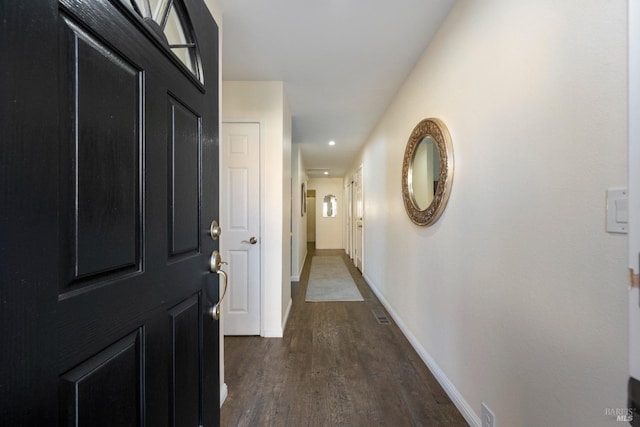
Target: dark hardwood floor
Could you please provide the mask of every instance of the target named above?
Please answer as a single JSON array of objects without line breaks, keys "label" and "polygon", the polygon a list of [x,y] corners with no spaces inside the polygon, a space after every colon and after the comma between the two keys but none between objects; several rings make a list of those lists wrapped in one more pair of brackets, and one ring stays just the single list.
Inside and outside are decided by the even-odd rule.
[{"label": "dark hardwood floor", "polygon": [[[225,380],[229,389],[229,395],[221,410],[221,426],[467,426],[466,422],[375,296],[343,251],[316,250],[310,246],[300,282],[292,284],[293,305],[283,338],[237,337],[225,337]],[[341,255],[364,298],[364,302],[305,303],[305,297],[311,260],[314,255]],[[387,325],[378,324],[372,309],[382,310],[392,323]]]}]

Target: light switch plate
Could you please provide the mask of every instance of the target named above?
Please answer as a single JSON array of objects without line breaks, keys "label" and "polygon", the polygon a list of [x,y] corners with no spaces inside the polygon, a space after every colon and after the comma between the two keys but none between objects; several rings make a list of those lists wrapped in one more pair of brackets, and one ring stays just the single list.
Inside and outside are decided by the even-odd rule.
[{"label": "light switch plate", "polygon": [[495,427],[495,417],[493,413],[488,407],[485,402],[482,402],[481,407],[481,418],[482,416],[481,425],[483,427]]},{"label": "light switch plate", "polygon": [[626,234],[628,231],[628,193],[627,188],[609,188],[607,191],[607,232],[614,233],[621,233]]}]

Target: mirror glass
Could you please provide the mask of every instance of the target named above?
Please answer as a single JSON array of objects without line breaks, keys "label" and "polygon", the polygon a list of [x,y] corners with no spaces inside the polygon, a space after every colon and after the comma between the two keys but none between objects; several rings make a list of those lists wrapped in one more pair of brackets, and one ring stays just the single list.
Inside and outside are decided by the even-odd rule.
[{"label": "mirror glass", "polygon": [[433,201],[437,188],[440,171],[440,159],[438,150],[434,139],[430,136],[425,136],[418,144],[414,153],[409,172],[409,182],[410,190],[415,206],[420,210],[426,209]]},{"label": "mirror glass", "polygon": [[406,211],[411,221],[417,225],[427,226],[436,222],[444,210],[449,199],[453,178],[454,161],[452,144],[447,128],[441,120],[434,118],[421,120],[412,131],[406,146],[402,170],[402,195]]},{"label": "mirror glass", "polygon": [[337,198],[333,195],[329,194],[324,197],[323,202],[323,217],[336,217],[337,211]]}]

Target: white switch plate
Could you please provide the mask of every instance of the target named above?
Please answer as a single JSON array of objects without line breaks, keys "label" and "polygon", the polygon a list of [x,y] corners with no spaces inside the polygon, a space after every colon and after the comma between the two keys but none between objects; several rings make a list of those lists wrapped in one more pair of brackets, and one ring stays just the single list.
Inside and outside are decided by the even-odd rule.
[{"label": "white switch plate", "polygon": [[626,234],[628,231],[628,193],[627,188],[609,188],[607,191],[607,231],[611,233],[621,233]]},{"label": "white switch plate", "polygon": [[483,427],[495,427],[495,417],[493,413],[484,402],[482,402],[481,407],[481,418],[482,416],[481,425]]}]

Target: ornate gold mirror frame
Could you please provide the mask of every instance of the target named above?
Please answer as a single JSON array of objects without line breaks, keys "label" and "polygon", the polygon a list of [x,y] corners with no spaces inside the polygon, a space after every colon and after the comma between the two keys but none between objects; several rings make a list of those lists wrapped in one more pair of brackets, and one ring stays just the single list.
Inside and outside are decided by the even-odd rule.
[{"label": "ornate gold mirror frame", "polygon": [[[427,226],[436,222],[444,210],[448,201],[452,185],[454,168],[454,159],[451,139],[447,127],[441,120],[434,118],[428,118],[418,123],[411,133],[405,151],[402,170],[402,192],[405,208],[409,217],[413,223],[422,226]],[[419,145],[426,137],[430,137],[434,142],[439,158],[439,173],[433,189],[434,193],[432,201],[426,208],[422,209],[417,204],[413,193],[412,172],[414,160]]]}]

